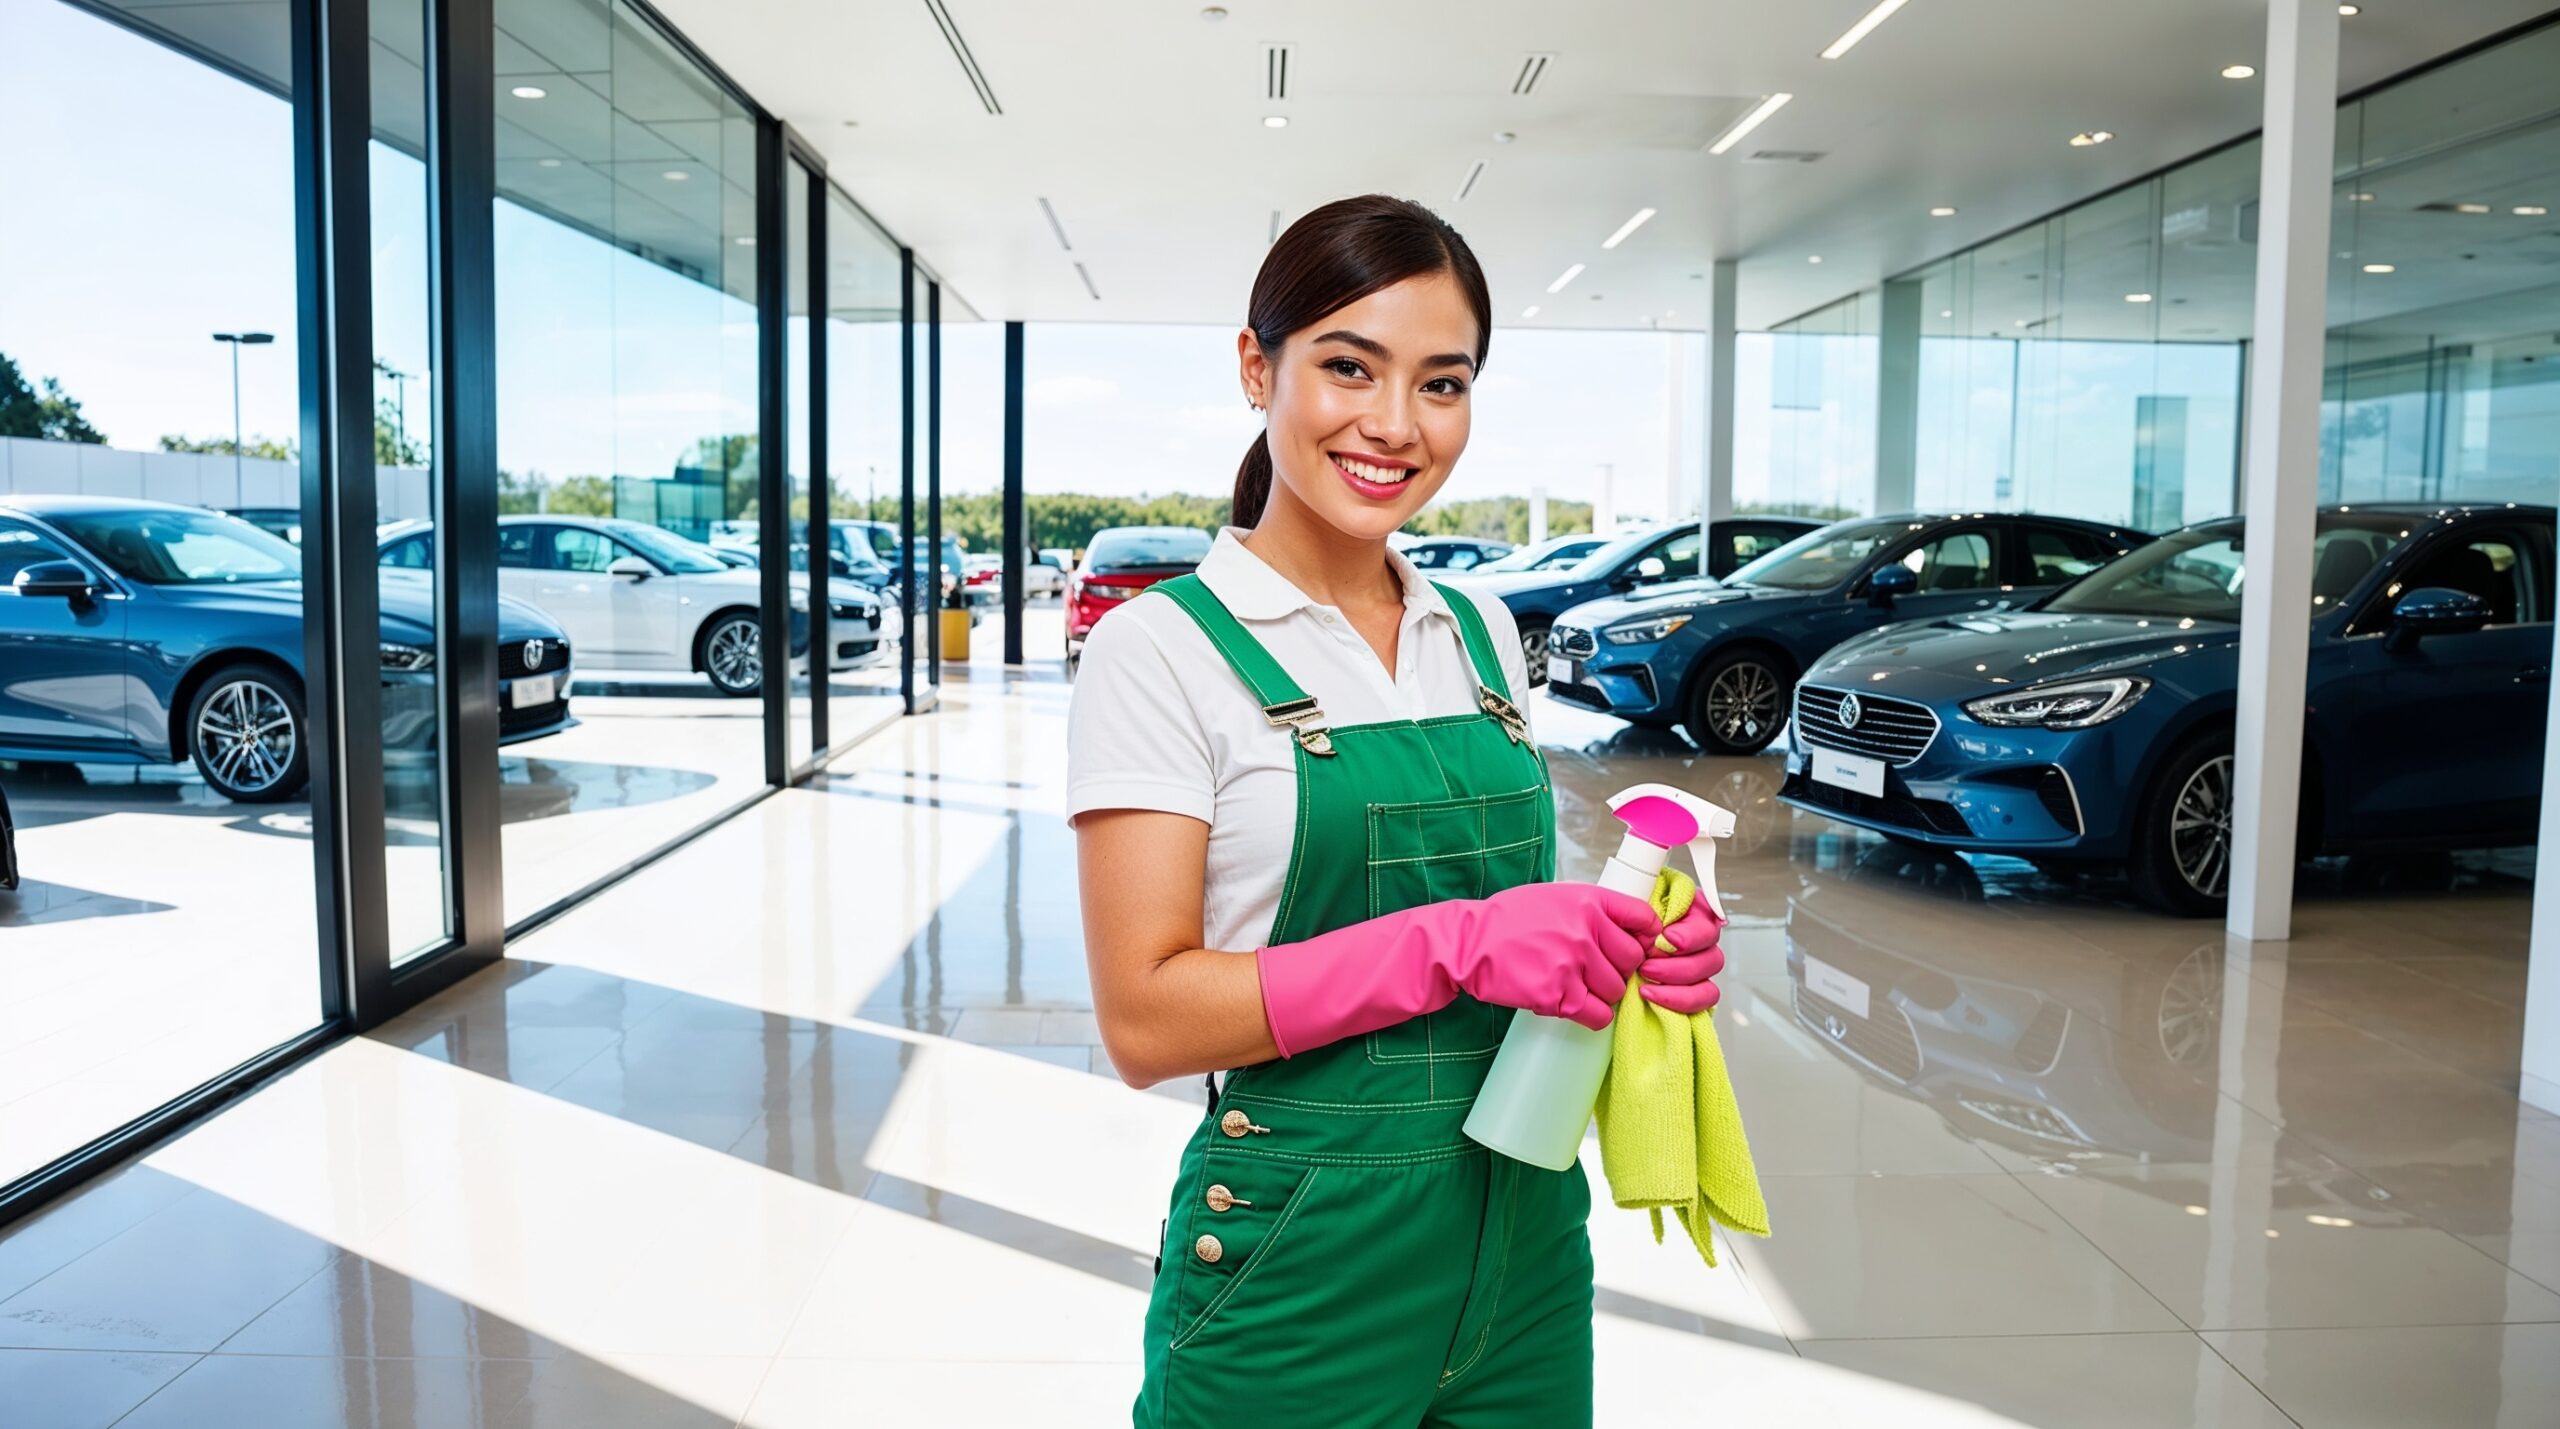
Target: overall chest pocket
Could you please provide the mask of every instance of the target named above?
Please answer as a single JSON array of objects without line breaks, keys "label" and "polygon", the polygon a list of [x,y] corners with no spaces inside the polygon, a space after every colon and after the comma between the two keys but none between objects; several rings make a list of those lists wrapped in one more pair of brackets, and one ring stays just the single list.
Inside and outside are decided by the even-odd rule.
[{"label": "overall chest pocket", "polygon": [[[1371,918],[1443,900],[1480,898],[1543,877],[1552,815],[1547,790],[1531,787],[1510,792],[1440,800],[1368,805],[1366,822],[1368,914]],[[1508,1026],[1511,1012],[1462,997],[1448,1009],[1369,1035],[1366,1050],[1371,1062],[1439,1061],[1490,1057]]]}]

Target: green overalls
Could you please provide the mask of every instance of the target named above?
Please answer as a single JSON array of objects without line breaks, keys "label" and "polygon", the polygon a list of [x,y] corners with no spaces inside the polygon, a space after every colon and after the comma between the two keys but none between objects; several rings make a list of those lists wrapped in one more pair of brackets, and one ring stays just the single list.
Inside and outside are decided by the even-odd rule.
[{"label": "green overalls", "polygon": [[[1181,1160],[1145,1327],[1146,1373],[1134,1420],[1144,1428],[1572,1426],[1591,1423],[1593,1274],[1587,1231],[1590,1187],[1580,1167],[1554,1174],[1492,1153],[1465,1137],[1461,1127],[1513,1012],[1461,995],[1451,1006],[1388,1029],[1230,1072]],[[1428,902],[1478,897],[1552,876],[1554,808],[1543,759],[1526,735],[1479,611],[1444,587],[1481,687],[1476,713],[1327,729],[1321,711],[1196,576],[1152,587],[1181,603],[1272,719],[1271,738],[1294,740],[1298,787],[1296,840],[1269,943],[1278,946]]]}]

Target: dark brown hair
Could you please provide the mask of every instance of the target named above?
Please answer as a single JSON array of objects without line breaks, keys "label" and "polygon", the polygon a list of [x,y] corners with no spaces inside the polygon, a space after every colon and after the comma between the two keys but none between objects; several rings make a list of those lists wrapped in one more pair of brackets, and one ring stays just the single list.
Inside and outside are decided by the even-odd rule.
[{"label": "dark brown hair", "polygon": [[[1283,232],[1268,252],[1251,292],[1248,321],[1266,358],[1276,359],[1287,337],[1339,309],[1410,278],[1446,272],[1456,279],[1479,324],[1475,361],[1480,370],[1490,345],[1490,299],[1483,271],[1462,237],[1434,212],[1410,200],[1375,194],[1335,201],[1308,212]],[[1248,528],[1258,523],[1271,490],[1273,468],[1266,434],[1257,436],[1239,468],[1233,495],[1231,523]]]}]

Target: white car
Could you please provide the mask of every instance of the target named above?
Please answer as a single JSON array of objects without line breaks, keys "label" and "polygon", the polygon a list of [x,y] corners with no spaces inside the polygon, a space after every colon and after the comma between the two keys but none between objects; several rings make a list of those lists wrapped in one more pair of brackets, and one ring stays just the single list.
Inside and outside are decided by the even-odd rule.
[{"label": "white car", "polygon": [[[761,576],[756,569],[732,567],[707,548],[658,527],[629,520],[557,515],[499,517],[498,559],[500,591],[539,607],[563,627],[585,668],[699,671],[723,694],[742,698],[760,691],[764,662],[759,615]],[[854,581],[830,580],[831,671],[852,668],[878,660],[899,639],[898,613]],[[430,564],[432,527],[423,521],[399,523],[381,532],[381,561],[393,566]],[[806,573],[792,573],[790,595],[795,647],[805,652],[809,581]],[[794,653],[793,668],[803,665],[804,653]]]},{"label": "white car", "polygon": [[1025,567],[1024,579],[1026,597],[1053,596],[1062,594],[1074,564],[1073,553],[1064,549],[1052,548],[1038,551]]}]

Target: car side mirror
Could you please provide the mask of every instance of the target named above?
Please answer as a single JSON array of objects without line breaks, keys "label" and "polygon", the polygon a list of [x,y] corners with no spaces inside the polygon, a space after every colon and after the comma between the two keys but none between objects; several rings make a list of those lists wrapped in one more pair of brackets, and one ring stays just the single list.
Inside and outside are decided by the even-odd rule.
[{"label": "car side mirror", "polygon": [[607,574],[617,577],[627,577],[636,580],[645,580],[656,574],[655,568],[644,558],[635,555],[616,558],[607,568]]},{"label": "car side mirror", "polygon": [[94,588],[88,572],[80,565],[67,561],[46,561],[29,565],[18,572],[12,585],[20,597],[41,597],[64,598],[77,602],[89,596]]},{"label": "car side mirror", "polygon": [[2473,633],[2487,626],[2491,613],[2486,602],[2475,594],[2443,588],[2421,588],[2407,592],[2394,604],[2385,648],[2397,654],[2414,648],[2423,637]]},{"label": "car side mirror", "polygon": [[1660,557],[1648,556],[1637,562],[1622,573],[1615,583],[1623,588],[1660,580],[1666,575],[1668,567]]},{"label": "car side mirror", "polygon": [[1868,596],[1871,604],[1881,608],[1891,608],[1896,597],[1914,592],[1918,587],[1917,575],[1908,567],[1897,562],[1882,566],[1870,576],[1868,583]]}]

